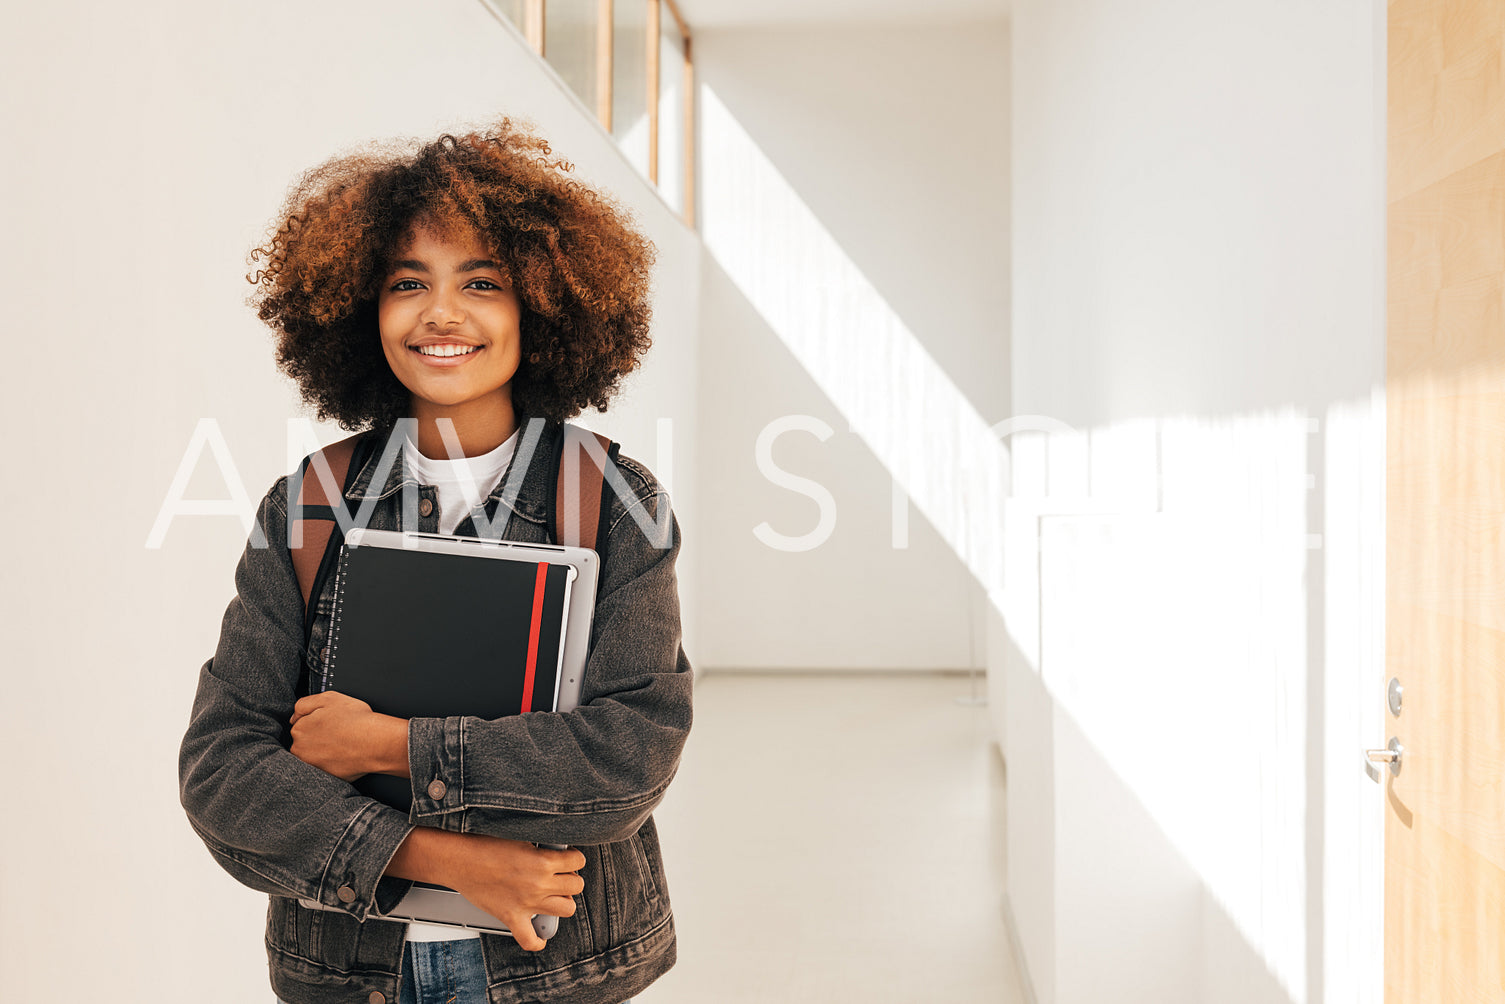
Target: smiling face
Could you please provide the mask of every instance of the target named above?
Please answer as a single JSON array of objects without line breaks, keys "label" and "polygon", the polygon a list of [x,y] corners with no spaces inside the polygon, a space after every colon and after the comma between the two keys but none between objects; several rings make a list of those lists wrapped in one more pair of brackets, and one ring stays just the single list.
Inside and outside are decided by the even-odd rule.
[{"label": "smiling face", "polygon": [[471,232],[446,236],[419,224],[396,252],[378,300],[378,321],[383,351],[393,372],[411,394],[412,415],[420,420],[420,447],[428,456],[444,456],[425,447],[425,441],[437,442],[434,419],[451,417],[467,450],[498,445],[514,428],[510,383],[520,364],[520,300],[478,234]]}]

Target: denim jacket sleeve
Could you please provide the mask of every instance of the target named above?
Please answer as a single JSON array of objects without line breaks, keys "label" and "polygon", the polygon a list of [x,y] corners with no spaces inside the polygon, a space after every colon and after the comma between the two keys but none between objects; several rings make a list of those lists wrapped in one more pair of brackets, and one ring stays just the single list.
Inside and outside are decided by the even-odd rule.
[{"label": "denim jacket sleeve", "polygon": [[265,531],[265,541],[254,531],[235,570],[236,594],[225,611],[216,652],[200,669],[197,690],[179,758],[180,797],[192,826],[215,858],[235,879],[259,891],[315,900],[364,920],[369,912],[391,909],[412,884],[381,875],[412,826],[402,813],[358,793],[352,785],[294,757],[287,747],[288,726],[303,658],[303,603],[287,547],[286,476],[275,484],[260,504],[257,525]]},{"label": "denim jacket sleeve", "polygon": [[679,527],[667,494],[645,468],[622,456],[617,459],[636,491],[629,506],[609,490],[608,531],[579,708],[563,713],[535,713],[492,720],[469,717],[411,719],[409,727],[409,755],[413,794],[411,818],[414,822],[516,839],[575,845],[612,843],[632,836],[657,806],[676,770],[691,723],[692,670],[683,648],[675,564],[680,545]]}]

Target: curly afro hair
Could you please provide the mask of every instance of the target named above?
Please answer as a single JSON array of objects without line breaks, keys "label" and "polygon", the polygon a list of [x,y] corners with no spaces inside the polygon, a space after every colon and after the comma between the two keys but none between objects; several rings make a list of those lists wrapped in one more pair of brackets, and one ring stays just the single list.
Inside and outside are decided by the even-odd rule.
[{"label": "curly afro hair", "polygon": [[288,194],[269,242],[251,251],[250,263],[265,256],[266,264],[246,279],[257,287],[247,302],[276,333],[276,361],[322,420],[331,419],[350,432],[386,426],[409,414],[410,394],[392,372],[381,349],[376,303],[392,257],[418,223],[447,233],[466,228],[476,232],[512,283],[521,304],[521,363],[510,384],[514,411],[564,421],[588,406],[604,411],[624,375],[635,369],[650,343],[648,294],[655,251],[618,204],[567,175],[573,165],[550,157],[550,146],[527,126],[505,118],[481,131],[442,136],[421,146],[374,143],[305,172]]}]

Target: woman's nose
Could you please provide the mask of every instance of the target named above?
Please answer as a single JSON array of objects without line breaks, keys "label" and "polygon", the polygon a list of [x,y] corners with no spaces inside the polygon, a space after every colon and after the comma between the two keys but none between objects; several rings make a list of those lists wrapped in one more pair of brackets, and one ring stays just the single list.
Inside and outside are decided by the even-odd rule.
[{"label": "woman's nose", "polygon": [[464,310],[456,294],[440,290],[434,292],[425,307],[422,320],[439,326],[458,323],[464,319]]}]

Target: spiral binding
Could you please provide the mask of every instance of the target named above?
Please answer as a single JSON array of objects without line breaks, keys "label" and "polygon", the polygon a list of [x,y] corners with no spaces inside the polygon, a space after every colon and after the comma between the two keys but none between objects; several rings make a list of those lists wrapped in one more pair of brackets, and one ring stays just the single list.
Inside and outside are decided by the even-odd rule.
[{"label": "spiral binding", "polygon": [[329,654],[325,662],[321,690],[327,691],[332,688],[334,679],[334,668],[338,649],[341,612],[346,575],[349,547],[342,544],[339,563],[336,570],[334,595],[330,629]]}]

